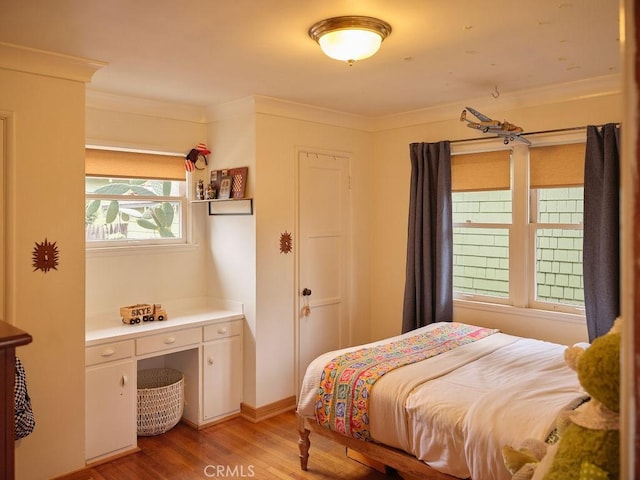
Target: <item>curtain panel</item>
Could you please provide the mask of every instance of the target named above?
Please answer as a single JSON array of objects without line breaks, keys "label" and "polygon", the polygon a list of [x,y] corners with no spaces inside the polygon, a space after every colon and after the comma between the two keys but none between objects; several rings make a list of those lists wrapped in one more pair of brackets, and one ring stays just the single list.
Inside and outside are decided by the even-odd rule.
[{"label": "curtain panel", "polygon": [[594,126],[587,126],[587,136],[584,177],[584,222],[583,271],[586,321],[590,341],[608,332],[620,312],[620,237],[619,204],[620,200],[619,147],[619,128],[614,124],[607,124],[600,129]]},{"label": "curtain panel", "polygon": [[453,321],[453,254],[450,141],[443,141],[436,143],[414,143],[410,145],[411,173],[407,258],[402,333],[439,321]]}]

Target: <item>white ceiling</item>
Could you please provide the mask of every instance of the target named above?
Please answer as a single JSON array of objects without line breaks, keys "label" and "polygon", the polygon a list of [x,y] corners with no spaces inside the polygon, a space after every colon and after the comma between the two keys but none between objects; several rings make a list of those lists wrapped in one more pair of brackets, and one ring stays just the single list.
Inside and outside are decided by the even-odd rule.
[{"label": "white ceiling", "polygon": [[[0,0],[0,41],[108,62],[94,76],[90,88],[98,91],[205,106],[215,105],[253,95],[262,95],[370,117],[385,116],[495,94],[517,92],[554,84],[621,74],[618,0],[189,0]],[[339,15],[369,15],[388,21],[393,30],[376,56],[350,66],[323,56],[317,44],[308,37],[307,29],[318,20]]]}]

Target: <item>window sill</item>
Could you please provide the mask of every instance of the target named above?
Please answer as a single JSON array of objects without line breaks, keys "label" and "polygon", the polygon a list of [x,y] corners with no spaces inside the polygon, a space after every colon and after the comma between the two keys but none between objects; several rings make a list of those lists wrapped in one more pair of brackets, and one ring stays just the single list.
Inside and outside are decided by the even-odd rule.
[{"label": "window sill", "polygon": [[125,245],[98,247],[86,247],[86,258],[112,256],[138,255],[153,254],[162,254],[171,253],[190,252],[195,251],[200,245],[196,243],[180,243],[176,244],[138,245]]},{"label": "window sill", "polygon": [[454,300],[454,320],[483,327],[499,329],[502,333],[523,337],[532,338],[564,345],[570,345],[588,341],[588,333],[584,316],[565,312],[559,312],[495,304],[481,303],[464,300]]},{"label": "window sill", "polygon": [[454,299],[454,308],[459,307],[469,310],[485,312],[498,313],[511,316],[515,318],[520,317],[525,317],[528,319],[539,319],[565,322],[573,324],[584,325],[586,320],[584,315],[556,311],[531,308],[516,307],[511,305],[498,304],[473,301],[458,299]]}]

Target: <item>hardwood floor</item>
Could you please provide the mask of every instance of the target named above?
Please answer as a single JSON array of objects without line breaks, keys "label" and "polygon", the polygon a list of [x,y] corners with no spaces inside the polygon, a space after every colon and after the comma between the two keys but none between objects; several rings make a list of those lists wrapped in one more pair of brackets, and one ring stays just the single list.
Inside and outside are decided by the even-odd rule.
[{"label": "hardwood floor", "polygon": [[151,437],[139,437],[138,442],[141,451],[91,468],[89,472],[92,480],[200,480],[210,478],[252,478],[257,480],[282,479],[328,479],[355,480],[374,479],[394,480],[402,478],[395,473],[383,474],[346,457],[344,448],[318,435],[312,436],[308,472],[301,471],[299,464],[295,412],[288,412],[255,424],[242,418],[238,418],[198,431],[181,423],[165,434]]}]

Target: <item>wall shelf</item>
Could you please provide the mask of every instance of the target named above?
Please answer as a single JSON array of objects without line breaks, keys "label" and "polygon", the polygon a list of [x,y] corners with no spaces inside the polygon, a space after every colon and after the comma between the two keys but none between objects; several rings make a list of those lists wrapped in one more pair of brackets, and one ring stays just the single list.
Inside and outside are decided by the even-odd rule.
[{"label": "wall shelf", "polygon": [[208,214],[212,216],[215,215],[253,215],[253,198],[233,198],[231,199],[197,200],[192,200],[191,203],[208,203]]}]

